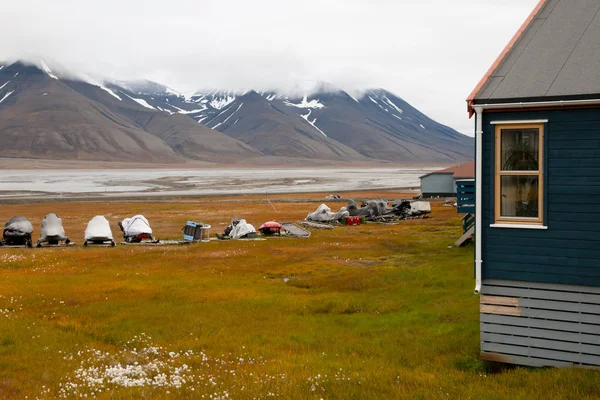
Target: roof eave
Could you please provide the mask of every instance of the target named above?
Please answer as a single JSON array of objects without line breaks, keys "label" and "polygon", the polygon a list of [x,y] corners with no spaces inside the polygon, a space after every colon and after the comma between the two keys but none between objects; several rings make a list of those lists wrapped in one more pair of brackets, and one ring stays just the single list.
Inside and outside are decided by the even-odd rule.
[{"label": "roof eave", "polygon": [[420,179],[433,175],[453,175],[454,173],[455,172],[450,172],[434,171],[419,177],[419,179]]},{"label": "roof eave", "polygon": [[468,97],[466,101],[467,103],[467,109],[470,119],[474,113],[473,103],[477,95],[510,51],[530,24],[535,18],[543,6],[548,0],[540,0],[538,4],[518,30],[513,36],[511,40],[503,50],[492,65],[473,90]]},{"label": "roof eave", "polygon": [[577,94],[557,96],[539,96],[511,98],[484,99],[478,100],[474,100],[472,103],[473,107],[479,105],[483,107],[491,105],[501,105],[505,104],[508,105],[521,104],[524,106],[531,103],[543,103],[564,102],[568,102],[584,100],[591,100],[600,99],[600,93],[589,93],[585,94]]}]

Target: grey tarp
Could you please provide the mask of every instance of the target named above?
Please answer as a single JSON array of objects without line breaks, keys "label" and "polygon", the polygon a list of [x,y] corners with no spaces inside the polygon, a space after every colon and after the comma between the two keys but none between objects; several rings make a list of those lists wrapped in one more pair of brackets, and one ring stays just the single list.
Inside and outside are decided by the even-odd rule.
[{"label": "grey tarp", "polygon": [[19,236],[30,235],[33,231],[33,226],[25,217],[21,216],[14,216],[9,219],[5,225],[4,230],[5,236],[8,232],[12,236]]},{"label": "grey tarp", "polygon": [[345,216],[349,215],[348,211],[343,207],[336,213],[332,212],[330,208],[326,204],[321,204],[315,212],[309,213],[305,219],[308,221],[323,222],[331,222],[341,220]]},{"label": "grey tarp", "polygon": [[357,204],[354,200],[348,200],[347,207],[350,216],[363,216],[367,218],[381,216],[385,215],[387,213],[386,206],[387,204],[382,200],[369,200],[364,206],[360,207]]},{"label": "grey tarp", "polygon": [[383,200],[378,199],[376,200],[368,200],[359,207],[354,200],[349,200],[347,204],[347,209],[351,216],[360,216],[369,219],[376,219],[379,217],[390,217],[405,218],[411,215],[411,206],[409,201],[403,200],[394,201],[391,208],[389,207],[387,202]]},{"label": "grey tarp", "polygon": [[24,245],[28,247],[32,247],[31,239],[31,235],[33,231],[33,226],[24,216],[13,216],[6,223],[3,232],[3,239],[0,244],[22,246]]}]

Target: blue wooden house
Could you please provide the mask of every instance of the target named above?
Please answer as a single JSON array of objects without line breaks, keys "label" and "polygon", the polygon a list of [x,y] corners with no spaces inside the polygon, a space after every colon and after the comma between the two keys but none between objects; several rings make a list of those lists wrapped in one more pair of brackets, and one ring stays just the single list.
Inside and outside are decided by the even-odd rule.
[{"label": "blue wooden house", "polygon": [[532,366],[600,366],[600,0],[542,0],[519,30],[467,100],[470,115],[475,116],[476,136],[476,232],[475,259],[476,292],[480,294],[481,358],[488,360]]}]

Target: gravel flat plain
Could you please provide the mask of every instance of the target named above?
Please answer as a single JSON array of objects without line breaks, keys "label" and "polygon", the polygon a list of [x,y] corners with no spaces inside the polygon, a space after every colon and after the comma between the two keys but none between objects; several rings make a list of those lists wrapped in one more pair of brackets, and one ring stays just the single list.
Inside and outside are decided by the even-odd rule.
[{"label": "gravel flat plain", "polygon": [[399,168],[289,168],[285,169],[265,168],[245,168],[225,169],[221,168],[191,169],[6,169],[0,176],[0,199],[40,198],[101,197],[111,198],[120,197],[194,196],[217,195],[244,195],[270,193],[296,193],[329,192],[333,193],[356,190],[403,189],[409,191],[418,189],[420,185],[418,177],[438,168],[433,167]]}]

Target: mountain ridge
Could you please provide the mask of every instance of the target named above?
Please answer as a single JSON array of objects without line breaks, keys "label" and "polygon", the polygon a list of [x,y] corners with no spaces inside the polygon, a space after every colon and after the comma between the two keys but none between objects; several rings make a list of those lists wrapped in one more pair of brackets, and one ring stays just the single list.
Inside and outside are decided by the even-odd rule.
[{"label": "mountain ridge", "polygon": [[121,160],[129,158],[167,162],[181,162],[187,159],[214,162],[231,162],[263,156],[364,162],[370,160],[402,162],[454,162],[472,159],[473,140],[431,119],[396,95],[383,89],[366,89],[361,96],[354,96],[323,82],[316,93],[291,96],[275,91],[199,91],[188,97],[164,85],[147,80],[102,82],[82,75],[54,71],[42,60],[38,65],[20,63],[0,64],[0,145],[0,156],[45,157],[64,157],[68,159]]}]

